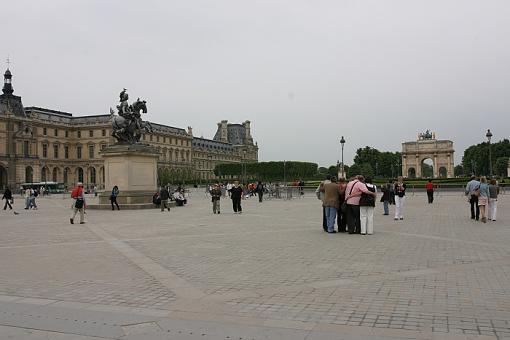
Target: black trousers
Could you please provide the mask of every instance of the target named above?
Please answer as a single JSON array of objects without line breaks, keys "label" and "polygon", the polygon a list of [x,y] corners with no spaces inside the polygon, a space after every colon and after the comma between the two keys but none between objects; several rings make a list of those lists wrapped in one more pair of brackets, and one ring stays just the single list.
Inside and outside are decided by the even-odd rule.
[{"label": "black trousers", "polygon": [[427,190],[428,201],[429,205],[431,203],[433,203],[433,198],[434,200],[433,194],[434,196],[434,191],[432,190]]},{"label": "black trousers", "polygon": [[242,211],[241,202],[241,198],[232,198],[233,208],[234,212],[240,212]]},{"label": "black trousers", "polygon": [[117,202],[117,197],[111,197],[111,206],[113,211],[114,209],[114,203],[119,211],[120,210],[119,206]]},{"label": "black trousers", "polygon": [[347,222],[347,218],[346,213],[342,212],[342,211],[340,207],[337,211],[337,220],[338,232],[346,232]]},{"label": "black trousers", "polygon": [[11,210],[12,210],[12,206],[9,200],[10,199],[6,199],[6,201],[3,209],[6,210],[6,209],[8,205]]},{"label": "black trousers", "polygon": [[478,196],[474,195],[471,195],[470,202],[471,214],[471,218],[474,219],[479,220],[479,215],[480,213],[478,203]]},{"label": "black trousers", "polygon": [[323,208],[322,210],[323,214],[322,213],[323,219],[323,230],[327,232],[328,228],[327,226],[326,211],[325,213],[326,209],[323,205],[322,209]]},{"label": "black trousers", "polygon": [[259,203],[260,202],[262,202],[263,198],[263,192],[258,192]]},{"label": "black trousers", "polygon": [[354,205],[348,204],[346,214],[347,212],[347,222],[348,230],[350,234],[358,233],[359,234],[361,232],[360,227],[360,209],[359,205]]}]

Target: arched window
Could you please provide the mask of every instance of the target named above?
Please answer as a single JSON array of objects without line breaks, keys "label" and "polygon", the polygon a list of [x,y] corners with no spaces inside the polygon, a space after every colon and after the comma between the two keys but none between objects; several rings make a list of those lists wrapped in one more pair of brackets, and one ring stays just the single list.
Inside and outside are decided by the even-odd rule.
[{"label": "arched window", "polygon": [[84,172],[82,168],[80,167],[78,168],[77,169],[77,174],[78,182],[82,182],[83,184],[84,180]]},{"label": "arched window", "polygon": [[54,169],[53,167],[52,181],[54,182],[58,182],[58,174],[59,170],[56,166]]},{"label": "arched window", "polygon": [[30,183],[33,182],[33,171],[32,167],[28,166],[25,170],[25,181],[26,183]]},{"label": "arched window", "polygon": [[415,168],[412,167],[408,169],[408,178],[416,178],[416,172]]},{"label": "arched window", "polygon": [[90,183],[95,184],[96,182],[96,169],[93,167],[92,166],[89,170],[90,174]]}]

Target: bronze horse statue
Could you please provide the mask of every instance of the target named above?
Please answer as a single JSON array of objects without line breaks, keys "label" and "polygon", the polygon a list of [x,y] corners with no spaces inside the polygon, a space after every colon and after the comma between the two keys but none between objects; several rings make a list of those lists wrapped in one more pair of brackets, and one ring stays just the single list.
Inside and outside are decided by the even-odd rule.
[{"label": "bronze horse statue", "polygon": [[141,118],[141,113],[147,113],[146,101],[138,100],[131,105],[130,105],[128,111],[121,114],[119,110],[119,116],[113,115],[113,110],[111,110],[112,116],[112,135],[117,139],[118,143],[125,143],[130,144],[139,143],[141,138],[142,132],[152,133],[153,131],[152,127],[148,121],[144,122]]}]

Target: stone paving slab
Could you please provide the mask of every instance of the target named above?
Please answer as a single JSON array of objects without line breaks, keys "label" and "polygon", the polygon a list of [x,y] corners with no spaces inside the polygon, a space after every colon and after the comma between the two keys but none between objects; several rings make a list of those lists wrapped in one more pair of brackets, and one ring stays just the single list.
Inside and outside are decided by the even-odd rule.
[{"label": "stone paving slab", "polygon": [[[260,203],[253,199],[243,201],[243,215],[232,214],[229,200],[222,200],[222,215],[213,215],[209,200],[200,192],[193,195],[188,206],[173,208],[171,212],[149,211],[88,211],[86,225],[69,225],[69,201],[59,197],[41,198],[38,211],[20,210],[20,200],[15,201],[19,216],[0,210],[0,324],[11,328],[0,328],[0,340],[4,331],[32,327],[55,333],[133,339],[143,333],[144,338],[189,338],[207,330],[210,337],[264,335],[312,339],[344,338],[502,339],[510,337],[510,206],[507,195],[501,196],[498,221],[485,224],[470,221],[464,197],[455,194],[439,196],[433,205],[426,204],[426,196],[420,193],[407,198],[404,222],[382,215],[381,206],[376,210],[374,235],[366,236],[322,233],[320,202],[311,195],[292,200],[271,200]],[[89,333],[87,323],[101,317],[103,312],[110,316],[102,331]],[[81,326],[74,328],[65,316],[73,316]],[[166,334],[180,328],[185,333]]]}]

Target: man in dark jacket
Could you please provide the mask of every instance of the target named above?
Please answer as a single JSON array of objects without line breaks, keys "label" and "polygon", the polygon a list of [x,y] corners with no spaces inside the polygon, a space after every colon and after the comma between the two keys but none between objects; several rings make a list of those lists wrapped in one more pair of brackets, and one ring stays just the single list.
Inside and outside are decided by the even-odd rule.
[{"label": "man in dark jacket", "polygon": [[167,188],[166,187],[162,187],[160,188],[160,192],[159,194],[161,202],[160,207],[161,205],[161,211],[164,211],[165,208],[167,208],[169,212],[170,211],[170,207],[168,202],[169,198],[169,193]]},{"label": "man in dark jacket", "polygon": [[234,213],[238,213],[240,214],[242,213],[241,200],[243,194],[243,190],[240,186],[238,181],[234,181],[234,185],[230,190],[231,198],[233,203],[233,207]]},{"label": "man in dark jacket", "polygon": [[264,190],[264,185],[259,181],[256,188],[257,194],[258,194],[259,202],[262,202],[263,198]]},{"label": "man in dark jacket", "polygon": [[4,198],[6,202],[5,203],[3,210],[7,210],[6,209],[8,205],[11,211],[12,210],[12,206],[11,203],[13,199],[12,193],[10,189],[7,187],[4,192],[2,199],[3,200]]}]

